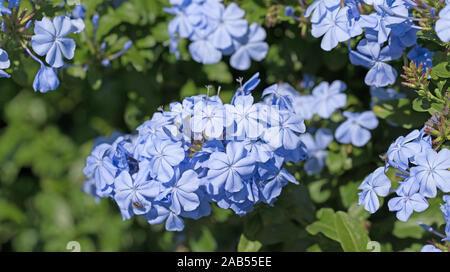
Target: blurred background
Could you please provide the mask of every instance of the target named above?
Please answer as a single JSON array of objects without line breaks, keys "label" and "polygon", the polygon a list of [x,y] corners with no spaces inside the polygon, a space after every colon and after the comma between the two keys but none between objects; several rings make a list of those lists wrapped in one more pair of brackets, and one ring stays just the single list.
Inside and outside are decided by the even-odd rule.
[{"label": "blurred background", "polygon": [[[86,28],[88,36],[92,34],[92,26],[89,21],[94,13],[100,14],[100,18],[97,40],[107,42],[109,51],[118,51],[128,39],[134,42],[132,48],[108,67],[103,67],[90,53],[84,35],[73,35],[77,42],[74,63],[83,63],[94,58],[87,72],[77,65],[60,74],[61,85],[57,90],[46,94],[34,93],[31,85],[38,68],[17,48],[16,60],[12,57],[13,66],[12,79],[0,79],[0,251],[69,251],[66,247],[69,241],[79,241],[82,251],[236,251],[242,234],[261,243],[258,247],[265,251],[341,251],[339,244],[320,234],[314,235],[304,229],[316,220],[316,212],[322,207],[331,207],[335,210],[342,210],[363,224],[372,239],[380,242],[383,250],[417,250],[431,237],[416,226],[419,219],[436,227],[442,224],[437,202],[433,209],[435,217],[413,218],[406,224],[400,224],[385,206],[375,215],[369,218],[369,214],[356,206],[358,186],[365,176],[382,163],[378,157],[398,135],[404,135],[408,130],[400,127],[392,128],[383,123],[373,133],[372,140],[364,149],[332,144],[326,171],[320,175],[306,176],[301,163],[288,166],[302,185],[288,184],[274,208],[260,204],[254,212],[244,217],[239,217],[230,211],[213,207],[212,215],[195,221],[187,219],[182,233],[165,231],[164,225],[150,226],[143,217],[124,221],[114,201],[103,198],[99,203],[82,191],[84,176],[82,170],[95,138],[110,135],[114,130],[129,134],[144,121],[150,118],[157,108],[191,95],[206,93],[205,85],[222,86],[221,98],[228,103],[239,84],[234,80],[239,77],[247,79],[259,71],[262,81],[255,93],[257,98],[265,87],[278,82],[288,82],[298,90],[305,75],[314,75],[318,81],[342,80],[347,83],[348,107],[354,111],[369,110],[371,99],[368,88],[363,81],[366,70],[349,64],[347,46],[341,45],[331,52],[320,50],[320,40],[303,34],[295,21],[284,16],[284,5],[298,5],[298,1],[247,0],[235,1],[247,12],[246,17],[249,22],[258,22],[265,27],[270,48],[267,58],[259,63],[253,62],[250,70],[244,72],[231,69],[228,56],[218,64],[207,66],[192,61],[185,41],[180,44],[181,57],[178,61],[169,51],[168,23],[172,17],[161,9],[169,6],[169,0],[132,0],[124,1],[90,0],[80,2],[86,6]],[[334,129],[341,120],[332,119],[322,124]],[[424,121],[419,119],[413,125],[418,126]]]}]

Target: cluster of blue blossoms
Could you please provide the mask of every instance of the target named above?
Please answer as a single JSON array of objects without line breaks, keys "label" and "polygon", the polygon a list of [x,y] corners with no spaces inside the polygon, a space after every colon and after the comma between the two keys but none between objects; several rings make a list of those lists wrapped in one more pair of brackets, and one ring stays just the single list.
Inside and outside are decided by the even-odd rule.
[{"label": "cluster of blue blossoms", "polygon": [[252,210],[255,204],[262,202],[272,205],[280,194],[283,187],[289,183],[299,184],[296,180],[282,165],[286,162],[296,162],[306,159],[307,151],[299,136],[306,131],[303,119],[285,107],[285,100],[279,98],[273,86],[265,90],[265,101],[255,103],[251,91],[255,89],[260,81],[257,73],[237,90],[230,104],[223,104],[219,96],[211,96],[199,95],[186,98],[181,103],[177,102],[170,104],[170,110],[155,113],[152,118],[137,128],[137,134],[127,135],[117,135],[96,142],[83,173],[88,177],[84,189],[98,199],[108,197],[113,198],[119,207],[125,221],[135,215],[145,216],[150,224],[158,224],[165,222],[166,230],[181,231],[184,227],[183,218],[197,219],[210,214],[210,202],[215,202],[220,207],[226,209],[231,208],[237,215],[244,215]]},{"label": "cluster of blue blossoms", "polygon": [[[75,41],[71,38],[67,36],[72,33],[82,33],[85,29],[85,24],[84,22],[86,10],[84,6],[80,5],[76,5],[72,13],[68,13],[64,15],[57,16],[52,19],[45,17],[42,20],[33,22],[34,12],[27,16],[25,9],[19,17],[11,16],[13,8],[19,10],[20,4],[20,0],[8,1],[8,7],[6,8],[3,0],[0,0],[0,16],[2,16],[2,32],[9,34],[8,24],[16,24],[10,21],[17,20],[21,27],[19,31],[25,38],[25,32],[34,25],[34,35],[32,35],[30,43],[32,50],[30,50],[25,40],[21,41],[21,46],[32,59],[39,63],[40,68],[33,82],[33,89],[37,92],[45,93],[54,90],[59,86],[58,71],[71,66],[64,61],[64,58],[70,60],[74,57],[76,45]],[[10,61],[7,52],[0,48],[0,78],[11,76],[3,70],[10,67]],[[122,50],[103,59],[102,66],[110,66],[110,61],[120,56],[131,48],[132,42],[128,41]],[[94,30],[94,37],[98,27],[99,15],[95,14],[92,19]],[[102,44],[100,50],[100,54],[103,54],[107,44]],[[46,61],[41,60],[38,56],[42,57]]]},{"label": "cluster of blue blossoms", "polygon": [[247,70],[251,65],[251,61],[261,61],[266,57],[269,46],[264,41],[266,37],[266,31],[259,25],[255,23],[249,25],[247,21],[244,17],[245,11],[239,8],[234,2],[225,7],[221,0],[171,0],[172,7],[165,9],[165,11],[176,16],[170,22],[168,28],[170,39],[170,51],[179,58],[178,44],[178,40],[182,38],[186,38],[190,39],[189,51],[193,59],[198,62],[206,65],[217,63],[222,59],[222,56],[230,56],[230,65],[234,68],[240,70]]},{"label": "cluster of blue blossoms", "polygon": [[[419,11],[424,16],[431,18],[436,18],[436,11],[422,2],[413,0],[316,0],[307,9],[304,16],[309,17],[312,24],[311,35],[317,38],[322,37],[321,48],[328,51],[336,47],[338,43],[348,41],[350,60],[352,64],[366,67],[370,69],[365,78],[365,83],[370,86],[377,87],[383,87],[395,83],[397,76],[397,72],[388,62],[400,58],[407,48],[411,48],[406,56],[418,66],[422,63],[425,70],[432,66],[432,58],[434,53],[420,46],[417,42],[417,31],[423,29],[418,25],[414,24],[422,19],[413,17],[412,10]],[[440,10],[438,19],[434,28],[438,37],[444,42],[450,42],[450,7],[447,0],[446,7]],[[350,38],[361,36],[364,32],[364,37],[359,42],[354,51],[350,46]],[[289,7],[285,10],[286,15],[295,18],[293,8]],[[361,14],[365,10],[375,10],[369,14]],[[370,9],[365,9],[364,6],[370,6]]]},{"label": "cluster of blue blossoms", "polygon": [[[394,141],[390,146],[385,156],[386,166],[377,168],[373,173],[366,177],[360,186],[359,201],[359,205],[364,205],[364,208],[371,213],[375,213],[380,207],[378,196],[385,197],[394,192],[397,195],[388,201],[389,210],[395,212],[398,220],[405,222],[409,219],[413,212],[423,212],[430,206],[426,198],[434,198],[438,196],[438,190],[444,193],[450,193],[450,150],[443,148],[438,152],[433,149],[431,136],[426,134],[427,125],[421,130],[414,130],[405,136],[401,136]],[[450,195],[444,195],[443,199],[445,203],[441,207],[447,225],[445,230],[447,238],[442,239],[449,242],[450,232]],[[390,167],[396,170],[396,175],[402,179],[395,191],[392,187],[391,181],[385,174]]]}]

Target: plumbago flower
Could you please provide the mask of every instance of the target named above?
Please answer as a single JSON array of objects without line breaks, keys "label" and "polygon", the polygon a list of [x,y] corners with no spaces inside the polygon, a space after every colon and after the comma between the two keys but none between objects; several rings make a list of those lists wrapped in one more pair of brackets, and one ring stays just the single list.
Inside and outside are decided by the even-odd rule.
[{"label": "plumbago flower", "polygon": [[335,110],[344,107],[346,103],[347,98],[346,94],[342,93],[347,87],[345,83],[341,81],[337,80],[330,84],[327,82],[322,82],[311,91],[315,101],[314,106],[318,115],[323,118],[328,119]]},{"label": "plumbago flower", "polygon": [[[7,9],[4,5],[4,1],[0,1],[0,16],[2,16],[2,28],[5,43],[13,39],[16,44],[21,44],[20,48],[34,60],[39,63],[40,67],[33,81],[33,88],[35,92],[45,93],[56,89],[59,85],[58,70],[65,68],[66,64],[63,58],[73,59],[76,45],[74,40],[68,37],[69,34],[81,32],[84,28],[84,23],[81,19],[77,19],[69,13],[66,15],[56,16],[52,19],[44,16],[41,20],[35,20],[35,14],[34,10],[29,13],[27,9],[20,10],[21,0],[9,0]],[[0,77],[11,77],[3,70],[10,68],[10,62],[8,58],[8,54],[2,49],[0,49]],[[83,15],[79,5],[74,11],[79,16]],[[45,63],[31,51],[29,47],[39,56],[45,56]],[[33,28],[34,32],[30,39],[28,32],[29,28]],[[11,16],[3,16],[6,14],[11,14]]]},{"label": "plumbago flower", "polygon": [[325,161],[327,157],[327,151],[325,150],[328,146],[333,140],[333,136],[332,131],[328,129],[320,128],[316,132],[314,140],[311,134],[307,133],[300,135],[300,139],[305,145],[307,149],[308,154],[308,158],[304,166],[305,171],[309,175],[317,174],[321,172],[325,164]]},{"label": "plumbago flower", "polygon": [[259,25],[254,23],[249,26],[247,20],[244,19],[245,11],[238,7],[237,3],[231,3],[227,6],[217,0],[206,0],[202,1],[190,0],[183,1],[171,1],[172,7],[164,10],[175,16],[169,23],[168,29],[170,40],[170,52],[179,58],[180,54],[178,50],[178,40],[181,38],[186,38],[190,40],[189,51],[193,59],[198,62],[207,65],[214,64],[220,61],[223,56],[230,56],[230,65],[234,68],[240,70],[246,70],[250,68],[251,64],[251,60],[257,61],[261,61],[266,57],[269,46],[264,41],[266,37],[266,31]]},{"label": "plumbago flower", "polygon": [[36,21],[34,30],[35,34],[32,36],[31,43],[32,48],[38,55],[42,56],[46,55],[45,61],[51,66],[58,69],[64,65],[63,56],[69,59],[73,58],[76,45],[74,40],[65,36],[72,32],[72,24],[69,18],[65,16],[58,16],[51,21],[49,18],[45,17],[40,21]]},{"label": "plumbago flower", "polygon": [[138,127],[136,133],[129,135],[114,135],[110,138],[97,141],[91,154],[87,159],[84,173],[88,177],[83,189],[97,200],[101,198],[113,198],[117,203],[125,220],[135,216],[144,216],[150,224],[160,224],[164,222],[167,230],[180,232],[184,227],[183,218],[197,219],[210,214],[210,202],[215,202],[219,207],[232,210],[240,216],[252,211],[254,206],[261,202],[273,205],[285,186],[289,183],[299,184],[295,179],[283,166],[285,162],[296,162],[307,158],[307,151],[299,136],[306,131],[304,122],[296,113],[274,99],[268,99],[255,103],[251,91],[255,89],[260,81],[257,73],[248,81],[238,88],[231,104],[224,104],[218,96],[208,96],[202,95],[185,98],[181,103],[171,103],[169,111],[156,112],[152,118]]},{"label": "plumbago flower", "polygon": [[370,212],[371,214],[375,212],[379,209],[379,201],[378,196],[384,197],[388,195],[391,187],[391,182],[384,172],[384,167],[379,167],[372,173],[367,177],[366,177],[358,189],[363,191],[358,194],[359,198],[359,205],[364,205],[364,208]]},{"label": "plumbago flower", "polygon": [[338,127],[335,132],[335,137],[338,142],[346,144],[350,143],[358,147],[364,146],[370,139],[371,135],[369,130],[374,130],[378,125],[378,120],[373,112],[368,111],[361,113],[353,113],[346,111],[342,114],[348,119]]},{"label": "plumbago flower", "polygon": [[[417,48],[410,52],[409,58],[417,62],[421,61],[429,67],[431,66],[429,50],[417,50],[418,31],[422,29],[434,29],[441,42],[450,42],[450,9],[447,1],[442,9],[442,1],[431,2],[426,4],[420,1],[398,0],[366,0],[362,1],[346,0],[342,1],[332,0],[314,0],[306,9],[303,16],[311,21],[311,35],[316,38],[322,37],[321,48],[326,51],[330,51],[341,42],[348,41],[350,60],[353,64],[371,68],[366,77],[365,83],[370,86],[381,87],[393,84],[397,76],[397,72],[387,62],[398,58],[411,47]],[[299,21],[301,27],[304,27],[304,20],[295,16],[292,8],[287,7],[285,11],[287,16]],[[359,43],[356,50],[350,48],[350,39],[366,35]],[[439,16],[434,15],[439,11]]]}]

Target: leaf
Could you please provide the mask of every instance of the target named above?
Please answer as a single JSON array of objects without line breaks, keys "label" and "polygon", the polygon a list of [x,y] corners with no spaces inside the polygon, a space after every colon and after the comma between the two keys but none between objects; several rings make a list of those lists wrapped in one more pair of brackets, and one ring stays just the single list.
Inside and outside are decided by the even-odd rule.
[{"label": "leaf", "polygon": [[262,244],[258,241],[252,241],[247,239],[244,234],[241,234],[241,235],[237,250],[239,252],[258,252],[262,246]]},{"label": "leaf", "polygon": [[315,235],[320,232],[329,238],[338,242],[339,242],[344,251],[359,252],[363,252],[367,251],[367,246],[370,241],[367,231],[363,227],[362,222],[358,219],[352,217],[348,214],[341,211],[335,212],[329,208],[323,208],[316,214],[319,220],[308,226],[306,230],[313,235]]},{"label": "leaf", "polygon": [[359,252],[367,250],[367,246],[370,240],[366,232],[363,228],[360,222],[351,218],[345,213],[339,210],[336,214],[336,219],[335,223],[338,237],[342,247],[346,252]]},{"label": "leaf", "polygon": [[448,62],[441,62],[432,68],[431,72],[431,76],[433,79],[442,78],[450,78],[450,66]]},{"label": "leaf", "polygon": [[193,252],[210,252],[215,250],[217,246],[216,242],[211,232],[208,228],[204,227],[203,226],[202,231],[200,237],[198,240],[191,239],[189,240],[189,244]]}]

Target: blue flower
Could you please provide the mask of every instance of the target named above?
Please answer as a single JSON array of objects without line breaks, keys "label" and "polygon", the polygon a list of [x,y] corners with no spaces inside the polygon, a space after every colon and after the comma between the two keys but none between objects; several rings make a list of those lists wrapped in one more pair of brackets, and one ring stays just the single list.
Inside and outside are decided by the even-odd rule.
[{"label": "blue flower", "polygon": [[419,212],[423,212],[430,206],[422,194],[418,193],[420,184],[413,178],[407,178],[396,191],[398,197],[395,197],[388,201],[388,206],[390,211],[397,211],[396,216],[399,220],[404,222],[408,221],[409,217],[412,215],[413,211]]},{"label": "blue flower", "polygon": [[301,142],[299,135],[300,133],[304,133],[306,129],[303,121],[300,117],[289,112],[285,110],[282,110],[278,112],[273,112],[268,115],[272,117],[271,118],[270,127],[264,132],[263,138],[273,149],[277,149],[282,147],[288,150],[292,150],[297,148]]},{"label": "blue flower", "polygon": [[307,133],[300,135],[300,138],[307,148],[308,158],[304,166],[305,171],[308,175],[312,175],[317,174],[321,172],[324,166],[327,155],[327,151],[323,150],[333,141],[333,135],[331,130],[327,129],[319,128],[316,133],[315,139],[314,140],[311,134]]},{"label": "blue flower", "polygon": [[439,19],[436,21],[435,28],[436,33],[441,41],[444,42],[450,42],[450,5],[446,4],[448,5],[440,11],[439,14]]},{"label": "blue flower", "polygon": [[358,193],[359,199],[359,205],[364,205],[364,208],[372,214],[379,209],[379,203],[378,196],[384,197],[388,195],[391,187],[391,182],[389,178],[385,175],[384,171],[384,167],[378,167],[375,171],[365,178],[361,185],[357,188],[363,192]]},{"label": "blue flower", "polygon": [[238,39],[234,42],[234,47],[236,51],[233,54],[230,59],[230,65],[234,68],[240,70],[247,70],[251,64],[251,60],[258,61],[263,60],[266,56],[269,48],[268,44],[264,42],[266,35],[266,31],[262,27],[255,23],[252,23],[249,28],[248,33],[244,38]]},{"label": "blue flower", "polygon": [[348,119],[338,127],[335,132],[335,137],[338,142],[346,144],[352,143],[355,146],[360,147],[365,145],[369,141],[371,137],[370,130],[375,129],[378,125],[378,120],[373,112],[368,111],[361,113],[353,113],[345,111],[343,114]]},{"label": "blue flower", "polygon": [[204,133],[206,137],[216,139],[222,136],[225,124],[225,110],[223,105],[211,102],[205,101],[201,101],[196,103],[194,107],[194,112],[192,117],[191,122],[192,131],[196,133]]},{"label": "blue flower", "polygon": [[[296,96],[298,96],[298,92],[295,92],[297,91],[292,92],[284,86],[281,84],[274,84],[263,90],[262,96],[267,104],[270,105],[275,105],[279,106],[280,109],[286,110],[293,111],[293,101]],[[288,87],[292,88],[290,85]],[[295,95],[292,94],[294,93]]]},{"label": "blue flower", "polygon": [[247,156],[247,152],[242,142],[231,142],[227,144],[226,152],[216,152],[211,155],[208,161],[208,165],[209,169],[208,174],[208,179],[213,189],[214,194],[220,193],[223,189],[228,192],[232,193],[241,191],[244,186],[244,178],[253,172],[255,165],[254,160],[250,157]]},{"label": "blue flower", "polygon": [[205,65],[214,64],[220,61],[222,57],[222,52],[214,46],[207,36],[201,36],[196,34],[191,37],[192,42],[189,46],[189,50],[191,55],[194,60]]},{"label": "blue flower", "polygon": [[234,105],[225,105],[226,112],[227,126],[228,127],[232,126],[232,129],[227,129],[227,136],[230,131],[232,136],[237,136],[240,141],[246,138],[250,139],[254,139],[258,137],[262,134],[264,129],[263,125],[260,121],[260,113],[259,108],[257,104],[253,104],[253,96],[249,95],[243,95],[237,97],[234,102]]},{"label": "blue flower", "polygon": [[381,44],[388,40],[388,37],[392,30],[392,26],[396,24],[400,24],[406,21],[408,17],[408,10],[403,0],[392,0],[388,1],[384,1],[381,5],[375,5],[374,7],[377,11],[376,15],[378,20],[376,27],[372,29],[377,32],[377,42]]},{"label": "blue flower", "polygon": [[10,67],[10,61],[8,55],[6,51],[0,48],[0,78],[9,78],[10,76],[9,74],[2,70],[5,69],[6,69]]},{"label": "blue flower", "polygon": [[224,50],[232,46],[233,44],[233,39],[240,38],[247,34],[248,26],[248,22],[244,19],[245,11],[239,8],[235,3],[231,3],[225,8],[222,7],[220,10],[220,16],[216,18],[217,23],[216,29],[210,34],[209,38],[212,43],[216,48]]},{"label": "blue flower", "polygon": [[72,32],[72,24],[70,19],[65,16],[57,16],[52,21],[45,16],[41,21],[36,21],[34,30],[35,34],[32,36],[31,45],[34,51],[41,56],[46,55],[46,61],[51,67],[58,68],[64,66],[63,56],[69,59],[73,58],[76,45],[73,39],[65,37],[67,35]]},{"label": "blue flower", "polygon": [[77,19],[81,18],[79,19],[84,19],[85,17],[86,12],[86,8],[82,5],[76,5],[72,13],[73,17],[73,18]]},{"label": "blue flower", "polygon": [[383,87],[394,83],[397,77],[397,73],[393,67],[385,63],[398,57],[397,55],[392,53],[393,52],[388,45],[381,50],[379,42],[372,42],[364,39],[359,42],[357,47],[357,51],[351,50],[350,53],[350,60],[352,64],[366,67],[371,69],[368,72],[365,77],[365,83],[370,86]]},{"label": "blue flower", "polygon": [[290,17],[294,17],[294,15],[295,11],[294,11],[293,7],[289,6],[286,6],[285,9],[285,16]]},{"label": "blue flower", "polygon": [[325,16],[321,21],[317,23],[313,23],[311,31],[312,36],[316,38],[323,36],[321,44],[321,48],[324,50],[329,51],[338,45],[339,42],[347,41],[350,37],[349,30],[349,23],[347,15],[348,11],[347,7],[342,8],[335,8],[332,10],[328,10]]},{"label": "blue flower", "polygon": [[388,163],[395,168],[408,169],[409,167],[410,160],[412,160],[413,156],[420,153],[422,149],[418,141],[414,141],[419,137],[420,131],[416,130],[411,131],[406,137],[402,136],[398,137],[395,142],[391,144],[386,154],[388,158]]},{"label": "blue flower", "polygon": [[307,10],[305,12],[304,16],[307,18],[311,16],[311,20],[310,18],[311,23],[318,23],[330,12],[327,8],[326,1],[324,0],[317,0],[312,3],[312,4],[308,6]]},{"label": "blue flower", "polygon": [[316,112],[317,114],[317,110],[314,105],[316,104],[315,97],[312,95],[303,95],[295,98],[293,104],[293,109],[298,116],[302,119],[307,120],[311,119]]},{"label": "blue flower", "polygon": [[110,144],[101,144],[96,146],[93,150],[91,154],[86,161],[86,166],[83,170],[83,173],[89,178],[93,178],[95,181],[96,190],[96,194],[101,197],[105,197],[110,195],[113,189],[112,186],[114,182],[114,178],[116,173],[116,169],[112,163],[111,159],[108,155],[110,148]]},{"label": "blue flower", "polygon": [[42,63],[41,62],[41,67],[37,74],[36,74],[35,78],[33,82],[33,88],[35,92],[40,91],[38,92],[45,93],[54,90],[59,86],[59,80],[57,76],[57,69],[55,68],[49,67]]},{"label": "blue flower", "polygon": [[450,150],[445,148],[437,152],[432,149],[429,149],[414,156],[414,164],[417,166],[411,167],[410,175],[420,182],[420,194],[426,197],[435,197],[437,194],[437,189],[439,189],[443,192],[446,193],[450,192],[450,171],[447,169],[450,168]]},{"label": "blue flower", "polygon": [[152,177],[162,182],[167,182],[171,180],[174,176],[174,167],[178,165],[182,162],[185,157],[185,153],[183,148],[181,147],[179,143],[175,143],[169,140],[157,140],[153,142],[149,142],[145,149],[145,156],[147,156],[149,160],[149,166]]},{"label": "blue flower", "polygon": [[319,116],[323,118],[328,119],[335,110],[344,107],[346,103],[347,96],[341,92],[347,88],[345,83],[339,80],[335,80],[331,85],[327,82],[322,82],[317,86],[313,89],[312,94],[314,98],[315,103],[314,104],[315,111]]},{"label": "blue flower", "polygon": [[200,181],[196,172],[192,170],[188,170],[183,173],[181,177],[170,190],[172,200],[170,208],[177,216],[183,211],[189,212],[195,210],[200,205],[200,201],[198,195],[194,192],[198,190],[200,185]]},{"label": "blue flower", "polygon": [[160,183],[155,180],[150,180],[148,177],[148,172],[141,170],[133,177],[126,171],[122,171],[115,179],[114,184],[115,193],[114,198],[122,213],[123,219],[130,219],[134,214],[139,215],[143,215],[150,211],[152,205],[150,199],[157,197],[160,190]]}]

